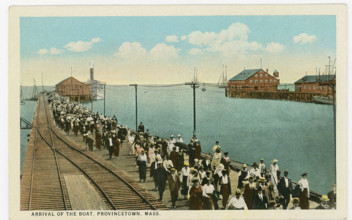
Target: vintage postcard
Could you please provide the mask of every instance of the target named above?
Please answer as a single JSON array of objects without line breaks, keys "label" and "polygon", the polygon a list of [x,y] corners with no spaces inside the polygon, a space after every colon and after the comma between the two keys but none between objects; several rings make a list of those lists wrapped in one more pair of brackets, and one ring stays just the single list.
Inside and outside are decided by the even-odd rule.
[{"label": "vintage postcard", "polygon": [[10,145],[10,219],[114,219],[119,218],[190,219],[343,219],[347,217],[347,77],[347,7],[341,4],[317,5],[211,5],[125,6],[17,6],[9,8],[9,39]]}]

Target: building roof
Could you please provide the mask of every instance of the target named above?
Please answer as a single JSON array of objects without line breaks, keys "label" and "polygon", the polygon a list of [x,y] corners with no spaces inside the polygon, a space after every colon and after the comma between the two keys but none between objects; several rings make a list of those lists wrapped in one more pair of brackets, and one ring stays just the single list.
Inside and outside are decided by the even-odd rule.
[{"label": "building roof", "polygon": [[242,81],[247,79],[255,74],[261,70],[263,69],[246,69],[244,70],[235,76],[230,79],[229,81]]},{"label": "building roof", "polygon": [[61,81],[54,86],[57,86],[68,80],[72,78],[74,80],[82,84],[85,84],[83,83],[71,76],[72,77],[69,77]]},{"label": "building roof", "polygon": [[307,75],[303,77],[294,83],[308,83],[323,82],[327,82],[335,78],[335,75]]}]

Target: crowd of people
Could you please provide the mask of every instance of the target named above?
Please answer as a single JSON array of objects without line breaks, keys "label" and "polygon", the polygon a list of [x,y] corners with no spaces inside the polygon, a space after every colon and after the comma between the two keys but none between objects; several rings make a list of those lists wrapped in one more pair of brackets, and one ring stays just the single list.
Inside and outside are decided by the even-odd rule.
[{"label": "crowd of people", "polygon": [[[288,175],[287,170],[282,177],[277,158],[273,159],[268,169],[262,158],[250,167],[244,163],[238,173],[238,181],[232,197],[230,173],[235,171],[231,170],[229,152],[223,152],[218,140],[214,143],[212,155],[202,154],[201,142],[194,135],[188,144],[184,143],[181,135],[177,135],[176,139],[172,134],[169,139],[165,139],[151,135],[141,121],[136,132],[135,132],[119,124],[116,116],[110,117],[98,113],[94,113],[90,110],[81,106],[77,103],[53,93],[48,98],[56,125],[69,134],[72,129],[76,137],[80,133],[87,146],[87,150],[92,151],[94,144],[98,150],[107,149],[109,153],[109,160],[113,155],[118,158],[121,145],[126,140],[129,150],[129,154],[135,156],[138,169],[140,182],[145,182],[147,178],[147,170],[149,166],[150,172],[149,178],[153,179],[155,190],[159,191],[159,200],[163,200],[164,192],[168,185],[172,204],[172,208],[176,208],[176,203],[179,199],[180,193],[187,202],[190,210],[198,210],[233,209],[237,210],[258,209],[309,209],[309,201],[310,195],[309,182],[307,178],[307,173],[303,173],[301,179],[294,185]],[[332,191],[321,197],[321,204],[316,208],[321,209],[336,209],[336,185],[334,185]]]}]

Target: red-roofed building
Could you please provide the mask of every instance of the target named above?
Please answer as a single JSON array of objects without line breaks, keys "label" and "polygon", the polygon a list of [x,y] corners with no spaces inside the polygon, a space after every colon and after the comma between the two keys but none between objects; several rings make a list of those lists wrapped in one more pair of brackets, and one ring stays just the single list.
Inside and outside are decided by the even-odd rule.
[{"label": "red-roofed building", "polygon": [[74,100],[77,101],[89,101],[91,97],[90,96],[90,84],[86,84],[79,81],[73,77],[69,77],[56,84],[56,92],[60,95],[69,97]]}]

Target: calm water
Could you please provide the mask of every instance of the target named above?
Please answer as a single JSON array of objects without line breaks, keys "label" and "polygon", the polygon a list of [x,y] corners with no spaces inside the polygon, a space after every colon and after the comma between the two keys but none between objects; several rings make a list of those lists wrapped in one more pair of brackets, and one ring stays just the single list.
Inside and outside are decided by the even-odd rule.
[{"label": "calm water", "polygon": [[[335,181],[335,156],[333,122],[333,106],[270,100],[241,99],[226,98],[222,89],[214,87],[207,87],[206,93],[197,88],[196,96],[197,118],[197,136],[201,143],[204,152],[209,152],[217,139],[224,151],[228,151],[231,159],[251,164],[261,158],[265,160],[268,168],[273,158],[277,158],[281,170],[288,170],[290,176],[294,181],[298,181],[301,173],[307,172],[313,190],[323,193],[327,193]],[[138,86],[138,124],[141,120],[151,133],[163,137],[168,137],[172,134],[180,134],[187,143],[193,134],[193,102],[192,89],[188,86],[160,87],[150,87]],[[106,86],[106,115],[116,115],[120,123],[135,129],[135,98],[134,87],[126,86]],[[27,119],[32,120],[35,104],[28,102],[21,109],[21,115]],[[27,142],[26,134],[22,135],[25,131],[21,131],[21,160],[22,162]],[[93,111],[103,112],[103,100],[93,102]],[[31,95],[31,88],[23,88],[28,90]],[[86,107],[92,107],[89,102]]]}]

